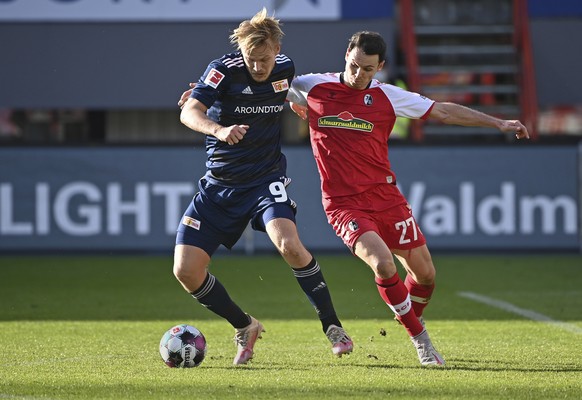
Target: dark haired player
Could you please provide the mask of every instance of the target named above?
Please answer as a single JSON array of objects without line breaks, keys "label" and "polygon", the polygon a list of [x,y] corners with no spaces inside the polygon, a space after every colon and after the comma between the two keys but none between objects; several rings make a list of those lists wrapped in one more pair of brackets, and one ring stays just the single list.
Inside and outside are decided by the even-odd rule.
[{"label": "dark haired player", "polygon": [[[345,56],[345,70],[341,73],[304,75],[294,79],[288,98],[294,111],[304,119],[308,116],[311,144],[321,178],[322,200],[328,221],[347,246],[373,270],[379,294],[406,329],[416,349],[421,365],[442,365],[445,361],[434,348],[425,328],[422,314],[434,291],[435,270],[425,239],[413,216],[411,207],[396,186],[396,179],[388,158],[388,138],[397,116],[419,119],[434,118],[446,124],[493,127],[507,133],[515,133],[518,138],[529,138],[526,128],[518,121],[502,120],[456,104],[435,102],[427,98],[375,80],[374,76],[385,64],[386,45],[382,37],[374,32],[358,32],[351,37]],[[393,255],[397,257],[408,273],[404,282],[399,277]]]},{"label": "dark haired player", "polygon": [[286,160],[281,151],[281,111],[295,72],[293,62],[280,52],[280,42],[283,35],[278,20],[268,16],[264,9],[249,20],[243,21],[230,37],[239,50],[211,62],[188,99],[182,106],[181,122],[193,130],[206,135],[207,172],[199,182],[199,191],[183,215],[177,234],[174,261],[174,274],[186,290],[203,305],[229,322],[235,329],[235,339],[238,349],[233,364],[246,364],[253,356],[254,344],[264,330],[261,323],[241,310],[232,300],[221,283],[208,270],[210,258],[220,245],[230,248],[236,243],[250,221],[254,230],[265,231],[287,263],[291,266],[296,279],[316,310],[334,354],[340,356],[352,351],[352,341],[343,329],[334,309],[329,291],[318,263],[300,241],[295,223],[295,203],[288,196],[286,188],[290,180],[286,175]]}]

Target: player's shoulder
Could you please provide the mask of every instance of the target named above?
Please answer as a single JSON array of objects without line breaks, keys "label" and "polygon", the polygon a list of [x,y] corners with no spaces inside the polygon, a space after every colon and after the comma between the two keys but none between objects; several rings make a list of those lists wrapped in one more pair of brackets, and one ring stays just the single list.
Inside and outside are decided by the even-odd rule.
[{"label": "player's shoulder", "polygon": [[235,52],[223,55],[222,57],[214,61],[211,63],[215,64],[225,70],[230,71],[241,69],[245,67],[243,56],[240,52]]},{"label": "player's shoulder", "polygon": [[279,76],[279,78],[283,76],[288,77],[293,77],[295,73],[295,67],[293,61],[288,57],[284,54],[280,53],[275,56],[275,65],[273,69],[273,75]]},{"label": "player's shoulder", "polygon": [[307,74],[300,75],[296,78],[303,81],[318,82],[340,82],[339,73],[309,73]]},{"label": "player's shoulder", "polygon": [[293,83],[294,85],[303,89],[310,89],[318,85],[326,83],[331,84],[341,84],[339,73],[310,73],[308,74],[300,75],[296,77]]},{"label": "player's shoulder", "polygon": [[386,96],[390,98],[397,97],[406,97],[412,93],[402,88],[392,84],[379,81],[377,79],[373,79],[370,85],[370,89],[377,88],[384,92]]},{"label": "player's shoulder", "polygon": [[422,107],[427,107],[433,104],[434,100],[415,92],[412,92],[398,86],[392,84],[380,82],[376,80],[373,80],[370,88],[379,88],[390,102],[394,105],[396,104],[401,106],[404,105],[408,106],[415,105]]},{"label": "player's shoulder", "polygon": [[394,90],[404,90],[399,87],[391,84],[380,81],[376,79],[372,79],[371,83],[370,84],[370,88],[379,88],[383,90],[389,90],[387,91]]},{"label": "player's shoulder", "polygon": [[280,54],[277,54],[275,60],[276,64],[283,65],[293,65],[293,62],[291,58],[282,53],[278,53]]}]

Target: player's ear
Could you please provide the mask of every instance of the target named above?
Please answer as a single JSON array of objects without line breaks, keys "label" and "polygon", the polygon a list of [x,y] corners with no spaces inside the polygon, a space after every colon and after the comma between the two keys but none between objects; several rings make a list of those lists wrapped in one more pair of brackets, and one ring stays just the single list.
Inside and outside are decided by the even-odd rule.
[{"label": "player's ear", "polygon": [[382,61],[378,66],[377,71],[379,71],[383,69],[385,65],[385,61]]}]

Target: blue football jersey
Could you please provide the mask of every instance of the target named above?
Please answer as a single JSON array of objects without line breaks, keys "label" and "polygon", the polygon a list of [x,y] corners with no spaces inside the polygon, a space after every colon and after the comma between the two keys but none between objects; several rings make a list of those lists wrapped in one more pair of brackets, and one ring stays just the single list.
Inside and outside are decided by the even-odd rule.
[{"label": "blue football jersey", "polygon": [[249,129],[243,139],[235,145],[229,145],[210,135],[206,135],[207,171],[206,177],[212,182],[233,187],[247,187],[262,183],[276,176],[286,175],[286,160],[281,151],[281,118],[286,97],[295,73],[293,61],[281,53],[276,56],[276,64],[269,78],[263,82],[254,81],[247,70],[241,52],[234,52],[211,62],[190,96],[200,101],[208,108],[207,114],[209,118],[223,126],[240,125],[248,125]]}]

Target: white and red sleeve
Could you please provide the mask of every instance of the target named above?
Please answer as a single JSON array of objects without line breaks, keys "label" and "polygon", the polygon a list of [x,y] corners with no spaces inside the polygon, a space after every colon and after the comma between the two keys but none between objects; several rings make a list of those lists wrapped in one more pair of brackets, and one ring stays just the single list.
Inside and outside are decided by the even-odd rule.
[{"label": "white and red sleeve", "polygon": [[379,86],[389,99],[394,109],[395,115],[399,117],[404,117],[412,119],[426,119],[434,105],[434,101],[417,93],[407,91],[396,86],[387,84],[379,84]]}]

